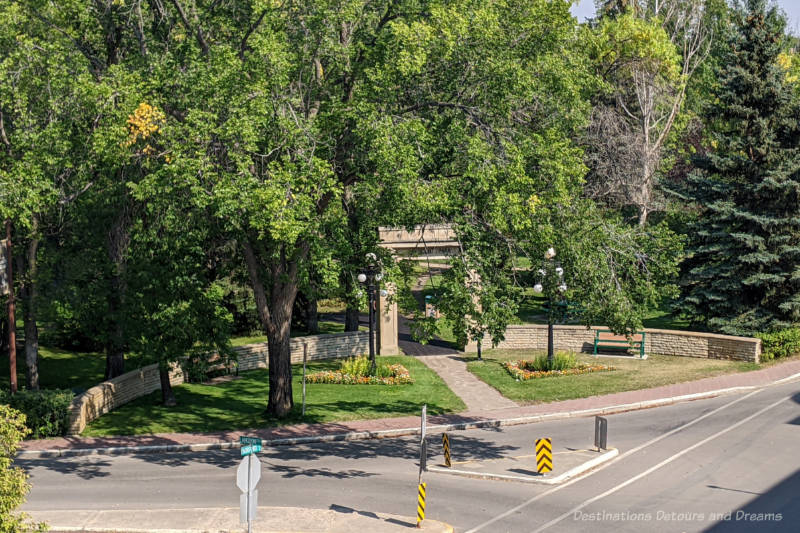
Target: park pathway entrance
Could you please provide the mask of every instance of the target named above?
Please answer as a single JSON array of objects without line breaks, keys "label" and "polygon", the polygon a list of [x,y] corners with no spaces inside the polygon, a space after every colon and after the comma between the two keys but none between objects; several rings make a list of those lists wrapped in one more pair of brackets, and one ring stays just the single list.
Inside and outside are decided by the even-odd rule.
[{"label": "park pathway entrance", "polygon": [[498,409],[518,407],[516,403],[504,397],[495,389],[480,380],[467,370],[464,354],[452,348],[446,346],[443,341],[436,339],[425,345],[412,340],[406,319],[400,318],[400,335],[399,346],[404,353],[417,358],[441,377],[452,391],[463,400],[467,407],[467,413],[476,412],[491,409]]}]

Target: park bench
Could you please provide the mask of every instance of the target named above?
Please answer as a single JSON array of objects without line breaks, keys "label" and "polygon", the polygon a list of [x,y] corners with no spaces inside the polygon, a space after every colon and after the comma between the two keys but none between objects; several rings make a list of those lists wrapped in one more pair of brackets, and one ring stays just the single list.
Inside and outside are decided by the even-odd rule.
[{"label": "park bench", "polygon": [[618,335],[609,330],[595,330],[594,349],[593,354],[597,356],[599,348],[616,350],[623,349],[627,352],[629,348],[639,349],[639,358],[645,359],[645,332],[638,332],[628,337],[622,335]]}]

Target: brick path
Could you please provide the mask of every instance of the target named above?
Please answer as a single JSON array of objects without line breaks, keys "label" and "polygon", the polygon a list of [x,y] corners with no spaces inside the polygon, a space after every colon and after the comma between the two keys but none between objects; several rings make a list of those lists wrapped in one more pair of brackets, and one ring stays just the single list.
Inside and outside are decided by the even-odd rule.
[{"label": "brick path", "polygon": [[438,345],[436,339],[431,343],[424,345],[407,339],[403,332],[408,327],[401,324],[401,338],[399,344],[404,353],[416,357],[427,366],[441,377],[452,391],[463,400],[467,407],[467,413],[477,413],[482,411],[504,409],[518,407],[516,403],[504,397],[496,390],[477,378],[466,369],[466,364],[461,353],[451,348]]}]

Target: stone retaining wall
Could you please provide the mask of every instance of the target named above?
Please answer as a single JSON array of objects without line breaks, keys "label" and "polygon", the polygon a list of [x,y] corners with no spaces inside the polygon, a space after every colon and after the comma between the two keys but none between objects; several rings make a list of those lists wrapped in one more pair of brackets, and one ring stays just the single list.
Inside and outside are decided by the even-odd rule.
[{"label": "stone retaining wall", "polygon": [[[127,373],[93,387],[73,400],[70,415],[69,435],[78,435],[83,431],[87,424],[104,414],[124,404],[160,389],[160,381],[158,365],[152,364]],[[348,332],[344,333],[293,338],[290,342],[291,357],[292,363],[300,363],[303,359],[303,345],[307,346],[309,361],[323,359],[348,357],[368,352],[368,332]],[[233,348],[238,357],[238,368],[242,371],[268,367],[268,351],[266,342]],[[170,381],[173,386],[184,383],[184,374],[178,366],[174,366],[170,373]]]},{"label": "stone retaining wall", "polygon": [[[759,362],[761,351],[761,343],[760,339],[688,331],[651,329],[644,329],[646,333],[645,342],[645,353],[650,354],[674,355],[681,356]],[[498,344],[497,349],[526,349],[547,350],[547,325],[518,325],[508,327],[505,334],[505,340]],[[593,352],[595,330],[607,328],[594,326],[588,330],[585,326],[554,326],[554,345],[556,349],[578,352]],[[491,341],[484,341],[482,349],[491,349]],[[474,352],[478,347],[473,343],[467,351]]]}]

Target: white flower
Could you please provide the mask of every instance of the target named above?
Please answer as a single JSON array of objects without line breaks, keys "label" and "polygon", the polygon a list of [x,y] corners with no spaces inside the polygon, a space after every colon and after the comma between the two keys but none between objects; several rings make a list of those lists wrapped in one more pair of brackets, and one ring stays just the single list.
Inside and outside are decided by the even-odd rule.
[{"label": "white flower", "polygon": [[554,256],[555,258],[556,253],[553,247],[550,247],[545,253],[545,259],[552,259]]}]

